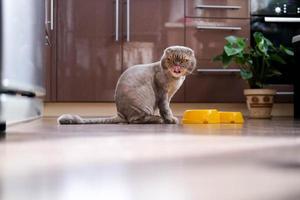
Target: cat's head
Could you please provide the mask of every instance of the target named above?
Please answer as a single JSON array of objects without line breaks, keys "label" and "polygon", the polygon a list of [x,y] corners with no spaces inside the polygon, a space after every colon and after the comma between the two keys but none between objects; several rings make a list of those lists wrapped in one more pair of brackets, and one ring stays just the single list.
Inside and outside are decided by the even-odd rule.
[{"label": "cat's head", "polygon": [[195,69],[196,63],[195,55],[193,50],[187,47],[181,46],[171,46],[167,48],[166,48],[162,57],[161,60],[162,67],[169,73],[170,73],[172,77],[177,78],[191,74],[194,69]]}]

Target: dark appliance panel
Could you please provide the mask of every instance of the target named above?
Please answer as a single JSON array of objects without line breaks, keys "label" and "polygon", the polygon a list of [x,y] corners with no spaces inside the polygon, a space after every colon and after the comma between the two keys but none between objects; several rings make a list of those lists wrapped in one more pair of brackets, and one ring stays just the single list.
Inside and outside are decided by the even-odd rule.
[{"label": "dark appliance panel", "polygon": [[300,1],[298,0],[252,0],[251,3],[251,15],[264,16],[300,16]]},{"label": "dark appliance panel", "polygon": [[[300,81],[298,77],[297,79],[298,73],[299,75],[300,69],[298,68],[296,68],[293,74],[294,74],[294,118],[300,119]],[[295,51],[296,58],[300,56],[300,35],[296,35],[298,36],[293,37],[293,43]],[[299,67],[300,61],[300,59],[297,59],[297,64]]]},{"label": "dark appliance panel", "polygon": [[[289,48],[293,49],[292,40],[293,36],[300,34],[300,1],[292,0],[267,0],[263,1],[259,0],[251,0],[251,36],[255,32],[261,32],[268,38],[277,46],[281,44]],[[293,71],[296,66],[295,58],[290,56],[286,58],[287,64],[284,65],[280,64],[273,64],[280,70],[283,75],[279,77],[273,77],[268,80],[269,83],[274,84],[292,84],[292,77]],[[251,44],[253,45],[254,40],[251,37]]]}]

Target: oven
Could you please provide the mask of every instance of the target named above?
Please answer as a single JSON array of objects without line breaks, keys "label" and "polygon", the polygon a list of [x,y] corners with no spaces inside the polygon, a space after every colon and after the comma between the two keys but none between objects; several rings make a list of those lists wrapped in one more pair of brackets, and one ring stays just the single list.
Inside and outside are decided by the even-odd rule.
[{"label": "oven", "polygon": [[[276,45],[283,44],[283,45],[292,49],[292,38],[296,35],[300,35],[300,1],[298,0],[251,0],[251,35],[257,31],[261,32],[268,38]],[[268,82],[271,84],[292,84],[294,71],[296,68],[295,56],[286,58],[287,64],[276,64],[276,66],[282,74],[282,76],[269,78]],[[253,38],[251,38],[251,44],[253,44]]]}]

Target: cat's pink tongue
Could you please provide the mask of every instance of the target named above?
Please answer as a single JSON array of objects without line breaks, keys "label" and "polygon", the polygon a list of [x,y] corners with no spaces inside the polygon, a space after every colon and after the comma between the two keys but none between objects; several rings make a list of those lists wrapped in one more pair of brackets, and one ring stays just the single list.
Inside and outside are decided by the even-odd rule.
[{"label": "cat's pink tongue", "polygon": [[175,73],[181,73],[181,67],[179,66],[173,66],[173,69]]}]

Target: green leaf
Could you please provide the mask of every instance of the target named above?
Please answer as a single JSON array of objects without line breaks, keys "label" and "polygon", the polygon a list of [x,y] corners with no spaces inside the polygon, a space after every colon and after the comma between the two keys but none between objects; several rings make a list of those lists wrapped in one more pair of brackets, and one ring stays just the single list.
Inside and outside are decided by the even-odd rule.
[{"label": "green leaf", "polygon": [[263,54],[268,55],[267,51],[268,53],[268,48],[266,42],[265,44],[265,40],[262,39],[262,41],[261,39],[257,45],[258,48]]},{"label": "green leaf", "polygon": [[232,60],[232,57],[227,55],[224,50],[223,53],[212,58],[214,59],[211,60],[215,61],[219,61],[223,63],[222,64],[224,65],[224,69],[225,67],[226,69]]},{"label": "green leaf", "polygon": [[224,50],[228,56],[231,56],[236,55],[243,51],[243,48],[239,47],[234,47],[229,45],[225,45],[224,48]]},{"label": "green leaf", "polygon": [[263,38],[268,46],[272,48],[273,50],[275,48],[272,42],[267,38],[263,36]]},{"label": "green leaf", "polygon": [[251,59],[247,59],[247,63],[252,66],[253,64],[253,60]]},{"label": "green leaf", "polygon": [[228,56],[224,51],[222,58],[223,58],[222,63],[224,64],[224,68],[227,68],[229,64],[230,64],[232,60],[232,56]]},{"label": "green leaf", "polygon": [[277,62],[282,64],[286,64],[285,60],[283,58],[277,54],[271,54],[270,57],[270,59]]},{"label": "green leaf", "polygon": [[250,71],[245,69],[241,69],[240,73],[241,77],[245,80],[248,80],[252,78],[253,77],[253,73]]},{"label": "green leaf", "polygon": [[271,41],[264,37],[262,33],[260,32],[255,32],[253,35],[254,38],[256,43],[256,46],[261,53],[265,56],[269,55],[268,54],[269,48],[274,49],[274,47]]},{"label": "green leaf", "polygon": [[241,38],[237,38],[239,39],[236,41],[237,46],[239,46],[241,48],[245,49],[247,44],[246,43],[245,39]]},{"label": "green leaf", "polygon": [[294,52],[291,50],[287,48],[282,45],[279,46],[281,47],[279,47],[281,51],[287,54],[287,55],[294,56]]},{"label": "green leaf", "polygon": [[260,43],[263,37],[264,37],[262,33],[260,32],[255,32],[253,35],[253,36],[255,40],[256,44]]},{"label": "green leaf", "polygon": [[239,37],[233,36],[227,36],[229,37],[225,37],[225,39],[227,42],[228,43],[224,46],[224,50],[228,56],[231,56],[236,55],[243,51],[246,46],[246,43],[244,39]]},{"label": "green leaf", "polygon": [[236,36],[228,36],[224,38],[226,39],[225,40],[229,43],[233,44],[234,42],[235,44],[238,39]]},{"label": "green leaf", "polygon": [[232,45],[233,46],[235,45],[241,47],[245,47],[246,45],[245,39],[240,37],[232,36],[228,36],[224,38],[226,39],[224,40],[228,41],[226,42]]},{"label": "green leaf", "polygon": [[271,69],[267,75],[267,77],[279,76],[283,74],[279,71],[275,69],[272,69],[272,71]]},{"label": "green leaf", "polygon": [[241,52],[240,54],[238,54],[235,58],[235,62],[240,65],[242,65],[246,63],[247,59]]},{"label": "green leaf", "polygon": [[255,83],[258,87],[259,88],[263,88],[264,86],[264,84],[258,81],[255,82]]}]

